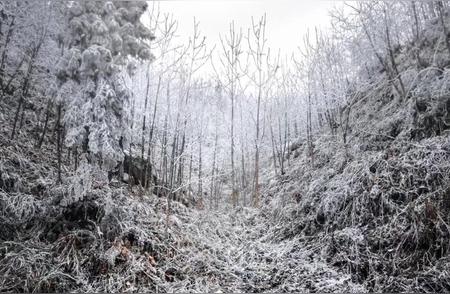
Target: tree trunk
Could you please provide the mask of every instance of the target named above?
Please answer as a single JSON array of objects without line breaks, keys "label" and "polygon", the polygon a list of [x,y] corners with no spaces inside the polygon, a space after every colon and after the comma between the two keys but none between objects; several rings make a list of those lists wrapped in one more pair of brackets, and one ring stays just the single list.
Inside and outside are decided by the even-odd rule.
[{"label": "tree trunk", "polygon": [[15,17],[16,16],[13,16],[6,36],[5,43],[0,61],[0,72],[1,78],[0,80],[1,84],[0,84],[3,89],[3,79],[5,75],[5,65],[7,57],[8,51],[8,45],[10,44],[12,35],[14,31]]},{"label": "tree trunk", "polygon": [[272,123],[270,123],[271,142],[272,147],[272,151],[273,163],[274,167],[275,175],[278,175],[276,155],[276,146],[274,136]]},{"label": "tree trunk", "polygon": [[203,199],[202,172],[202,130],[200,131],[199,142],[199,150],[198,169],[198,192],[200,201],[199,203],[199,207],[202,208],[203,208],[203,203],[204,199]]},{"label": "tree trunk", "polygon": [[62,183],[61,171],[61,167],[62,147],[62,132],[61,127],[62,103],[60,102],[57,107],[57,124],[56,122],[57,128],[57,160],[58,170],[57,179],[57,183],[60,184]]},{"label": "tree trunk", "polygon": [[448,30],[445,24],[444,16],[443,7],[442,1],[438,1],[437,4],[439,15],[440,20],[443,31],[443,35],[447,50],[450,56],[450,42],[448,36]]},{"label": "tree trunk", "polygon": [[24,103],[24,99],[28,96],[29,88],[34,68],[34,64],[35,62],[45,37],[45,34],[43,34],[40,39],[38,43],[35,47],[32,48],[30,58],[30,62],[29,60],[27,71],[22,84],[21,95],[19,101],[18,107],[17,107],[14,119],[13,128],[11,135],[11,140],[13,139],[15,134],[18,120],[21,108],[22,108]]},{"label": "tree trunk", "polygon": [[259,176],[259,154],[260,126],[260,116],[261,94],[261,87],[258,92],[257,105],[256,126],[255,152],[255,166],[254,185],[253,206],[258,208],[259,204],[260,193]]},{"label": "tree trunk", "polygon": [[391,42],[390,32],[387,17],[387,12],[386,10],[384,11],[385,15],[385,29],[387,45],[388,53],[393,71],[399,82],[400,86],[400,98],[401,100],[405,98],[406,92],[403,82],[396,63],[394,54]]},{"label": "tree trunk", "polygon": [[234,130],[234,110],[235,112],[234,105],[234,82],[231,86],[233,90],[232,89],[231,100],[231,152],[231,173],[232,191],[232,195],[231,195],[233,207],[237,207],[238,203],[238,193],[236,185],[235,166],[234,154],[235,152]]},{"label": "tree trunk", "polygon": [[311,98],[311,94],[312,93],[308,92],[308,99],[307,104],[308,102],[307,111],[307,136],[308,150],[311,161],[311,165],[314,166],[314,155],[313,144],[312,125],[312,119],[311,115],[312,109]]},{"label": "tree trunk", "polygon": [[[153,109],[152,120],[149,135],[148,143],[147,158],[144,169],[144,174],[146,179],[145,184],[145,188],[147,191],[151,183],[148,179],[152,179],[152,164],[151,160],[153,153],[153,137],[155,126],[156,117],[159,97],[160,93],[162,76],[159,76],[158,81],[155,97],[154,107]],[[169,82],[167,86],[169,90],[170,85]]]},{"label": "tree trunk", "polygon": [[146,85],[146,89],[144,105],[143,116],[142,128],[141,141],[141,160],[144,161],[145,145],[145,136],[146,126],[147,110],[148,100],[150,84],[150,79],[149,68],[147,69],[146,78],[147,82]]},{"label": "tree trunk", "polygon": [[41,148],[48,128],[48,123],[52,107],[52,99],[54,98],[52,98],[48,100],[47,104],[46,113],[43,129],[42,134],[40,138],[36,147],[39,149]]},{"label": "tree trunk", "polygon": [[213,199],[215,199],[215,185],[216,181],[215,177],[216,165],[217,147],[218,143],[217,122],[216,125],[216,131],[215,135],[214,144],[213,158],[211,175],[210,188],[210,204],[211,210],[213,207]]}]

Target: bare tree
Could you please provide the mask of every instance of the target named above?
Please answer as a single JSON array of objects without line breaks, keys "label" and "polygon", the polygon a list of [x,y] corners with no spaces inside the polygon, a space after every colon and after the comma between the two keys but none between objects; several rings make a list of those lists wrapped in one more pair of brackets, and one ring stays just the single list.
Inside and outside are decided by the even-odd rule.
[{"label": "bare tree", "polygon": [[[189,104],[191,96],[192,85],[192,81],[193,77],[209,60],[211,56],[212,51],[213,50],[209,51],[206,46],[206,38],[204,35],[202,38],[199,28],[199,21],[198,23],[194,17],[193,34],[189,41],[189,45],[187,46],[188,64],[186,71],[187,77],[185,87],[185,92],[184,107],[187,108]],[[181,144],[179,153],[183,157],[183,155],[185,151],[186,139],[187,113],[184,113],[183,127],[181,131]],[[183,176],[183,172],[184,166],[182,157],[181,160],[178,171],[178,184],[182,184],[181,183]]]},{"label": "bare tree", "polygon": [[33,79],[33,73],[35,69],[36,62],[42,46],[47,36],[47,27],[43,26],[37,40],[33,41],[27,53],[28,57],[27,69],[22,84],[21,88],[21,92],[17,108],[14,117],[13,128],[11,134],[11,140],[14,139],[17,127],[20,111],[24,112],[23,106],[26,99],[29,93],[32,77]]},{"label": "bare tree", "polygon": [[223,80],[222,84],[227,89],[230,100],[230,152],[231,174],[231,185],[232,191],[231,196],[231,200],[234,207],[238,206],[239,194],[237,187],[235,161],[235,100],[237,96],[239,81],[243,74],[239,72],[242,51],[241,46],[243,34],[242,33],[242,29],[236,30],[234,20],[230,25],[228,35],[224,37],[220,36],[221,44],[221,53],[219,57],[219,60],[222,70],[221,74],[215,69],[219,80]]},{"label": "bare tree", "polygon": [[437,1],[436,4],[438,10],[439,18],[442,27],[443,35],[443,36],[447,50],[450,57],[450,41],[448,37],[448,29],[445,23],[445,15],[443,5],[444,7],[443,1]]},{"label": "bare tree", "polygon": [[270,50],[267,45],[266,28],[267,19],[265,14],[257,23],[252,17],[252,28],[248,30],[247,40],[248,40],[249,55],[254,71],[250,74],[246,75],[249,77],[256,89],[256,96],[257,100],[256,107],[256,135],[254,144],[255,146],[254,174],[254,189],[252,199],[252,203],[255,207],[259,206],[260,190],[259,178],[260,168],[260,163],[261,127],[260,123],[261,109],[261,104],[264,97],[267,85],[279,66],[276,62],[274,66],[271,65],[270,56]]},{"label": "bare tree", "polygon": [[[178,24],[171,15],[165,14],[160,22],[160,19],[159,13],[152,13],[150,17],[155,21],[154,29],[158,32],[159,38],[155,44],[155,48],[159,53],[158,59],[155,66],[157,67],[156,73],[157,79],[156,84],[156,88],[153,101],[153,108],[150,113],[151,117],[150,127],[148,135],[147,159],[144,168],[143,178],[143,183],[146,189],[149,189],[150,185],[149,179],[151,178],[153,170],[152,158],[154,154],[154,139],[160,94],[163,86],[164,78],[171,79],[166,75],[175,68],[175,67],[183,57],[185,53],[179,46],[172,46],[178,26]],[[147,114],[147,102],[149,95],[149,90],[151,81],[150,70],[150,65],[149,65],[146,72],[146,77],[147,83],[145,93],[144,113],[143,122],[141,144],[142,142],[141,157],[143,158],[145,143],[146,120]],[[167,100],[170,95],[170,84],[167,82]]]}]

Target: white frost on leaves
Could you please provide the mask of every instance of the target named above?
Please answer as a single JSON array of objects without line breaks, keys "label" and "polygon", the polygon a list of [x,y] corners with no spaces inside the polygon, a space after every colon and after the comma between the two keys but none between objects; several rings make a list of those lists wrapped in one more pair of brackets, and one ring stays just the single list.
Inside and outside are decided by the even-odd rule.
[{"label": "white frost on leaves", "polygon": [[92,187],[92,182],[93,178],[92,175],[93,167],[88,161],[85,155],[82,155],[79,165],[76,171],[74,176],[70,177],[69,182],[69,196],[65,197],[61,200],[60,205],[64,207],[81,200],[88,194]]},{"label": "white frost on leaves", "polygon": [[87,138],[89,151],[94,155],[102,159],[102,167],[107,170],[113,169],[124,157],[123,151],[129,146],[130,136],[130,100],[132,96],[127,75],[132,75],[135,71],[134,60],[152,60],[153,56],[150,51],[148,41],[153,40],[153,33],[140,22],[140,18],[145,11],[147,4],[142,2],[128,2],[124,3],[108,1],[104,3],[88,1],[84,2],[70,2],[68,6],[69,10],[68,30],[63,39],[69,48],[57,66],[56,75],[61,83],[57,102],[64,103],[65,109],[64,121],[67,129],[67,135],[65,141],[67,147],[80,147]]}]

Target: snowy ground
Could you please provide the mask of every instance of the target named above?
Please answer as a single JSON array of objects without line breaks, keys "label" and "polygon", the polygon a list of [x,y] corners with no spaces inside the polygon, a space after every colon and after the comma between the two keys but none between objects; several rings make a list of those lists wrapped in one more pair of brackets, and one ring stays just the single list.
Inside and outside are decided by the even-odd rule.
[{"label": "snowy ground", "polygon": [[[181,247],[174,263],[181,268],[182,276],[180,280],[164,285],[165,289],[171,292],[267,292],[317,291],[323,292],[338,291],[363,291],[364,289],[352,283],[349,275],[342,274],[327,265],[320,257],[320,248],[301,243],[298,239],[286,240],[279,243],[270,242],[266,233],[269,229],[269,225],[258,217],[258,211],[253,209],[241,209],[237,212],[223,211],[214,212],[200,211],[192,211],[193,222],[174,227],[181,231],[186,233],[186,237],[194,242],[191,246]],[[193,251],[191,247],[198,249]]]}]

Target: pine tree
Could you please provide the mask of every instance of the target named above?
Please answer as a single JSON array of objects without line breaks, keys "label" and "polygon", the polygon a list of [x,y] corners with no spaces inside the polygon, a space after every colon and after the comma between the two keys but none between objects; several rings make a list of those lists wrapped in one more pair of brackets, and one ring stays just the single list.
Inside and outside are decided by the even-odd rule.
[{"label": "pine tree", "polygon": [[108,171],[124,160],[124,151],[128,148],[130,137],[130,100],[133,94],[127,85],[135,67],[136,61],[153,59],[148,42],[154,39],[153,33],[140,22],[141,15],[146,11],[148,5],[144,2],[136,1],[125,2],[121,1],[69,1],[67,8],[67,22],[61,33],[64,46],[63,55],[56,74],[58,85],[57,104],[64,105],[65,112],[63,122],[67,130],[65,141],[66,147],[81,149],[83,153],[90,153],[90,161],[97,160],[104,170]]}]

